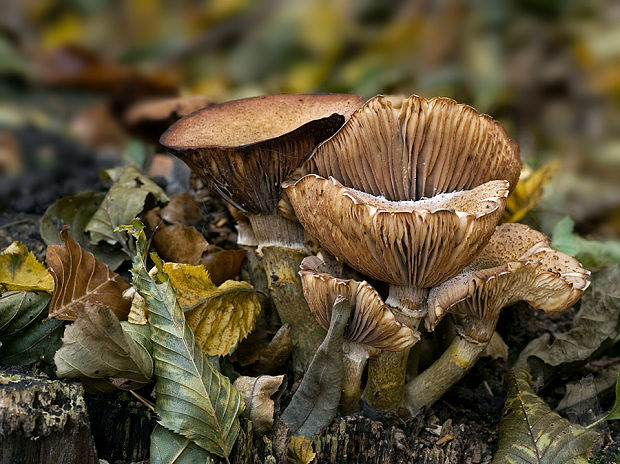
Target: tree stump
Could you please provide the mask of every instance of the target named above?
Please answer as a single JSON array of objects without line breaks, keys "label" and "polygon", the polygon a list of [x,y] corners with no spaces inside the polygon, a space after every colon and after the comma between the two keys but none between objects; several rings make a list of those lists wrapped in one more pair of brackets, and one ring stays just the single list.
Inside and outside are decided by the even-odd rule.
[{"label": "tree stump", "polygon": [[51,380],[43,374],[35,374],[24,368],[12,367],[0,370],[0,464],[42,464],[46,463],[69,464],[98,464],[98,459],[90,429],[82,384]]}]

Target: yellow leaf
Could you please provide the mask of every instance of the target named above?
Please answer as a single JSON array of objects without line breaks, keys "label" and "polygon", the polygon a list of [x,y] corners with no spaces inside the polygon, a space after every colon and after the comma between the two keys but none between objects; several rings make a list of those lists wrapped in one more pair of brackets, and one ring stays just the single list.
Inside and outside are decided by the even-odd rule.
[{"label": "yellow leaf", "polygon": [[315,460],[316,454],[313,450],[312,441],[308,438],[301,436],[292,436],[287,448],[287,459],[289,464],[310,464]]},{"label": "yellow leaf", "polygon": [[0,254],[0,291],[11,290],[21,290],[32,291],[41,290],[50,293],[54,291],[54,282],[52,277],[43,264],[38,261],[32,253],[21,242],[14,242]]},{"label": "yellow leaf", "polygon": [[205,267],[174,263],[165,263],[164,270],[170,278],[171,283],[176,293],[178,301],[185,314],[187,323],[192,329],[203,350],[208,354],[214,356],[228,354],[250,333],[260,312],[260,305],[257,294],[249,283],[241,281],[228,280],[218,287],[213,284]]},{"label": "yellow leaf", "polygon": [[526,166],[523,167],[519,181],[516,187],[507,200],[506,206],[503,218],[503,222],[519,222],[541,198],[544,186],[549,182],[553,174],[558,168],[560,163],[556,160],[546,164],[536,171],[532,171]]}]

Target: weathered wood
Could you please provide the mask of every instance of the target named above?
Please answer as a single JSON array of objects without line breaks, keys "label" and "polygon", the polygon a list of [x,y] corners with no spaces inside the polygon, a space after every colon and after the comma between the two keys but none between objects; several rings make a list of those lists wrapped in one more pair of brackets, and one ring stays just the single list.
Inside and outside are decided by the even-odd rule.
[{"label": "weathered wood", "polygon": [[71,464],[94,464],[98,461],[93,439],[91,433],[81,384],[51,380],[43,374],[35,374],[23,368],[14,368],[0,369],[0,464],[42,464],[46,463]]}]

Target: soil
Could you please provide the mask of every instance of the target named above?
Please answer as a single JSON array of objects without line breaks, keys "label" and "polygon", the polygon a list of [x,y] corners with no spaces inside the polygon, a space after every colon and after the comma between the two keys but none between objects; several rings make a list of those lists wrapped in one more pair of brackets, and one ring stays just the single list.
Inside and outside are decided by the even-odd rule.
[{"label": "soil", "polygon": [[[502,413],[505,397],[503,375],[529,341],[543,333],[562,331],[570,327],[574,314],[571,310],[555,316],[546,316],[522,304],[504,311],[497,329],[510,348],[507,362],[484,358],[434,406],[421,417],[407,418],[394,413],[384,415],[364,407],[358,415],[335,419],[332,424],[322,430],[314,440],[319,463],[370,462],[393,463],[490,463],[497,446],[497,429]],[[15,240],[21,241],[40,259],[44,259],[45,247],[38,232],[38,220],[48,206],[58,198],[85,190],[103,190],[97,174],[99,169],[109,167],[113,160],[102,159],[57,135],[25,128],[16,133],[28,164],[27,174],[2,182],[0,186],[0,250]],[[138,462],[148,458],[148,440],[153,423],[152,417],[140,402],[124,393],[86,395],[91,428],[100,458],[112,463]],[[197,228],[204,234],[208,241],[224,248],[233,248],[235,236],[234,223],[223,201],[203,187],[200,191],[204,216]],[[269,437],[254,436],[246,422],[244,433],[236,447],[232,462],[251,462],[249,449],[258,462],[268,462],[267,457],[278,454],[278,429]],[[620,452],[620,420],[602,426],[603,439],[597,444],[591,463],[614,463]],[[557,403],[566,381],[578,379],[590,373],[585,369],[575,369],[568,378],[559,378],[539,392],[552,406]],[[600,404],[602,410],[610,409],[613,398],[609,397]],[[40,164],[41,149],[48,158],[44,167]],[[151,392],[147,388],[140,393],[148,398]],[[289,391],[282,396],[283,403],[291,396]],[[289,376],[288,388],[297,383]]]}]

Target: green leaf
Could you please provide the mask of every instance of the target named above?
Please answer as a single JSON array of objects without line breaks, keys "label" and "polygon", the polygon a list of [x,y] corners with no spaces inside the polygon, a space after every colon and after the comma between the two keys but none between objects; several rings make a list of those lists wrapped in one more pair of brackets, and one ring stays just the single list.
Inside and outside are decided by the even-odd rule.
[{"label": "green leaf", "polygon": [[555,227],[552,234],[552,247],[560,251],[575,257],[586,267],[592,268],[599,267],[620,262],[620,241],[601,241],[587,240],[573,233],[574,225],[574,221],[569,217],[564,217]]},{"label": "green leaf", "polygon": [[138,140],[130,140],[124,148],[122,154],[123,159],[127,162],[134,165],[139,167],[141,169],[145,169],[147,164],[148,158],[148,151],[146,145],[142,142]]},{"label": "green leaf", "polygon": [[[79,313],[75,322],[67,327],[62,340],[63,344],[54,357],[58,377],[97,379],[107,381],[111,378],[118,379],[113,383],[120,388],[129,389],[139,388],[150,382],[153,372],[153,362],[147,345],[141,344],[126,332],[115,314],[108,307],[97,307],[88,305]],[[148,326],[141,326],[140,331],[148,330]],[[143,340],[144,334],[135,334]]]},{"label": "green leaf", "polygon": [[605,417],[606,420],[620,420],[620,373],[619,371],[616,383],[616,393],[615,402],[613,406],[611,411]]},{"label": "green leaf", "polygon": [[[119,242],[119,236],[113,229],[122,225],[128,224],[144,210],[147,199],[150,195],[158,203],[167,203],[169,200],[165,193],[159,186],[138,170],[135,166],[127,165],[123,169],[117,181],[109,190],[100,206],[85,227],[85,231],[90,233],[90,243],[95,244],[101,241],[114,244]],[[117,171],[107,172],[112,179],[116,179]]]},{"label": "green leaf", "polygon": [[570,369],[584,363],[610,347],[620,334],[620,265],[614,265],[600,272],[594,273],[591,278],[592,284],[582,299],[580,308],[575,317],[572,328],[564,333],[555,334],[552,343],[550,334],[545,334],[531,341],[521,353],[516,367],[529,368],[535,377],[543,376],[546,382],[555,371],[562,369]]},{"label": "green leaf", "polygon": [[185,437],[174,433],[166,429],[160,425],[156,425],[151,435],[150,460],[150,464],[211,464],[215,462],[204,449],[198,446]]},{"label": "green leaf", "polygon": [[498,450],[491,464],[587,464],[592,448],[600,435],[577,424],[573,424],[550,409],[548,405],[531,390],[531,376],[527,371],[519,369],[508,372],[506,376],[508,398],[506,400],[504,417],[500,424]]},{"label": "green leaf", "polygon": [[85,192],[76,195],[60,198],[47,209],[40,221],[40,233],[46,245],[55,245],[62,244],[59,232],[64,225],[70,225],[70,233],[81,246],[92,253],[99,260],[108,265],[112,270],[116,270],[122,262],[129,258],[123,250],[105,243],[101,243],[94,247],[90,242],[90,237],[85,231],[86,226],[105,198],[105,193]]},{"label": "green leaf", "polygon": [[162,263],[156,255],[151,255],[159,269],[155,280],[148,274],[143,258],[146,252],[146,239],[142,225],[134,220],[135,234],[137,238],[137,255],[133,261],[133,282],[136,289],[144,299],[148,308],[155,367],[157,404],[155,409],[160,418],[159,423],[168,429],[191,440],[206,450],[223,457],[229,455],[239,433],[240,426],[238,418],[244,407],[240,394],[234,389],[229,380],[218,372],[203,353],[185,319],[183,312],[176,299],[175,293],[167,275],[163,272]]},{"label": "green leaf", "polygon": [[299,387],[282,415],[282,419],[289,427],[294,435],[313,436],[320,427],[328,424],[335,416],[339,405],[343,378],[343,352],[344,330],[348,321],[351,309],[349,301],[340,297],[335,301],[332,311],[332,316],[329,329],[325,338],[317,350]]},{"label": "green leaf", "polygon": [[44,321],[48,313],[48,306],[51,298],[49,294],[42,292],[10,291],[0,296],[0,341],[2,345],[0,349],[0,362],[7,364],[29,365],[42,359],[51,362],[56,351],[61,344],[60,340],[63,332],[63,322],[53,319]]}]

